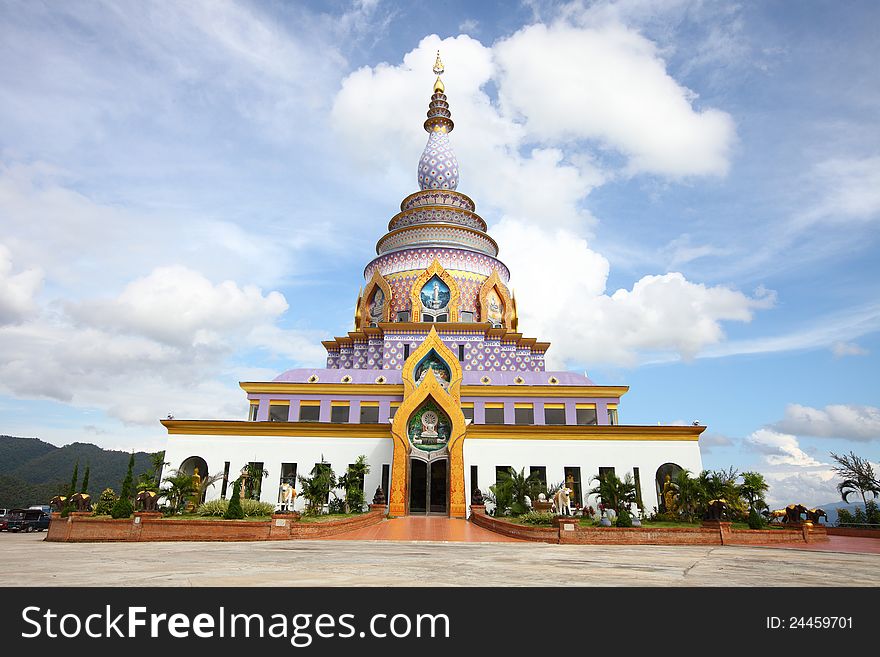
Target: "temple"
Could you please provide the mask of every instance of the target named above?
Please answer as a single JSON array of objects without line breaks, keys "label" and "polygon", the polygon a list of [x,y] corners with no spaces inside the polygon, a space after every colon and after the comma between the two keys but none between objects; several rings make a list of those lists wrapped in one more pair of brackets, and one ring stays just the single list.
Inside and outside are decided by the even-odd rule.
[{"label": "temple", "polygon": [[599,385],[580,373],[546,370],[544,357],[551,344],[519,332],[516,298],[508,285],[511,273],[498,258],[499,250],[471,198],[458,191],[461,174],[450,136],[455,128],[441,75],[444,71],[439,52],[433,69],[436,76],[424,126],[429,138],[416,168],[419,190],[404,198],[364,271],[365,287],[358,293],[353,330],[323,342],[327,355],[325,368],[287,370],[271,381],[240,382],[249,404],[247,420],[163,420],[169,434],[165,460],[183,471],[222,474],[222,480],[206,492],[207,499],[231,495],[231,482],[248,463],[268,472],[253,493],[263,501],[280,504],[283,487],[326,463],[340,474],[362,454],[371,468],[362,485],[369,499],[378,487],[386,494],[389,515],[439,514],[466,518],[474,489],[486,491],[509,466],[536,475],[546,484],[567,482],[575,506],[596,503],[587,494],[592,477],[609,472],[634,475],[638,498],[647,509],[663,507],[662,489],[665,476],[681,469],[702,471],[698,440],[704,426],[638,426],[621,424],[620,402],[629,387]]}]

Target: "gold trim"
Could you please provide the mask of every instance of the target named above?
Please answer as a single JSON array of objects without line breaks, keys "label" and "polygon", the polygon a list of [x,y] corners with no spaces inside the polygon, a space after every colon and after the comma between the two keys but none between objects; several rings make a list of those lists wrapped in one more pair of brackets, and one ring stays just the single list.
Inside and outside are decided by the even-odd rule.
[{"label": "gold trim", "polygon": [[450,297],[448,307],[448,315],[449,323],[457,323],[459,319],[460,289],[456,281],[435,258],[431,265],[422,272],[415,280],[410,290],[411,314],[412,323],[420,322],[421,316],[421,307],[420,292],[422,288],[435,274],[446,284],[450,291]]},{"label": "gold trim", "polygon": [[[460,386],[461,397],[513,397],[538,398],[619,398],[628,392],[629,386],[608,386],[492,385],[473,384]],[[404,388],[403,384],[351,384],[329,383],[259,382],[240,382],[240,387],[249,394],[282,394],[327,395],[340,394],[388,396],[403,396]]]},{"label": "gold trim", "polygon": [[363,294],[359,299],[359,305],[357,313],[357,319],[359,320],[355,325],[355,329],[363,329],[368,328],[370,323],[369,310],[368,306],[377,286],[382,290],[385,297],[385,301],[381,322],[389,322],[391,318],[391,313],[393,293],[392,289],[376,267],[370,280],[367,284]]},{"label": "gold trim", "polygon": [[471,424],[468,429],[467,439],[528,440],[588,440],[657,441],[697,441],[706,427],[702,426],[578,425],[483,425]]},{"label": "gold trim", "polygon": [[511,330],[515,330],[513,320],[514,314],[511,299],[506,287],[501,280],[497,268],[493,268],[491,275],[487,278],[480,289],[478,297],[480,313],[480,319],[485,323],[488,315],[488,305],[487,298],[492,289],[495,288],[504,306],[502,317],[503,326]]},{"label": "gold trim", "polygon": [[204,420],[162,420],[161,422],[167,429],[169,434],[180,435],[230,435],[253,436],[273,436],[334,438],[391,438],[390,425],[384,424],[330,423],[326,422],[267,422]]}]

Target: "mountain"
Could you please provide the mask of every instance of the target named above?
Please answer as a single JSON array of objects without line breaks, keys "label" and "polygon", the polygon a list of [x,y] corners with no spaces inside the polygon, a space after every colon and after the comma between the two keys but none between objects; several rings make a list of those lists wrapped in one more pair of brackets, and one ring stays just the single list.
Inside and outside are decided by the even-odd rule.
[{"label": "mountain", "polygon": [[855,502],[847,503],[840,501],[835,502],[830,502],[826,504],[821,504],[816,507],[825,510],[828,516],[827,524],[831,526],[836,524],[838,516],[838,509],[846,509],[852,513],[854,512],[855,508],[863,508],[862,502],[856,503]]},{"label": "mountain", "polygon": [[[112,488],[118,492],[126,474],[130,454],[122,451],[106,450],[90,443],[73,443],[60,448],[34,438],[0,436],[0,507],[7,508],[47,503],[54,495],[67,492],[75,464],[79,461],[79,479],[76,490],[80,491],[86,466],[90,467],[89,491],[95,498],[106,488]],[[135,452],[134,478],[150,468],[149,454],[145,452]]]}]

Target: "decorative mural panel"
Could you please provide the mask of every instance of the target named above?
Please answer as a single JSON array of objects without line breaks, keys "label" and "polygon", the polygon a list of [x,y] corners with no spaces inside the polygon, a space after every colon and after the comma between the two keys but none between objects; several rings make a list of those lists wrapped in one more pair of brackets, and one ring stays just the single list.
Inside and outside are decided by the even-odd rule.
[{"label": "decorative mural panel", "polygon": [[502,326],[504,315],[504,306],[502,301],[495,288],[494,288],[487,294],[487,315],[486,320],[494,326]]},{"label": "decorative mural panel", "polygon": [[451,373],[447,364],[439,356],[433,349],[432,351],[421,360],[414,370],[414,378],[417,385],[420,385],[426,376],[433,374],[440,383],[443,388],[447,388],[451,379]]},{"label": "decorative mural panel", "polygon": [[422,289],[420,293],[420,299],[425,310],[433,312],[440,311],[447,309],[450,301],[450,288],[435,274]]},{"label": "decorative mural panel", "polygon": [[449,440],[451,428],[451,422],[446,414],[433,400],[429,399],[416,411],[411,415],[408,425],[408,436],[411,443],[424,451],[435,451],[444,447]]}]

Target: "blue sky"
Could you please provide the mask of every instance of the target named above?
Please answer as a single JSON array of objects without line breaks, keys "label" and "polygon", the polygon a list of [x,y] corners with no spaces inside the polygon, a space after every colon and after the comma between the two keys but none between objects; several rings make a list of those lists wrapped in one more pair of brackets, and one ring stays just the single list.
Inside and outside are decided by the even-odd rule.
[{"label": "blue sky", "polygon": [[321,339],[348,331],[362,271],[401,198],[414,191],[435,50],[442,49],[463,191],[475,200],[509,267],[525,334],[552,341],[553,366],[587,372],[596,382],[631,385],[619,414],[625,424],[706,423],[705,466],[760,470],[771,480],[771,501],[821,503],[836,499],[828,452],[852,451],[880,463],[877,371],[880,321],[877,224],[880,219],[880,101],[877,3],[598,2],[448,2],[435,4],[363,2],[2,3],[0,19],[0,432],[62,443],[80,440],[116,448],[160,449],[165,443],[158,417],[245,417],[238,381],[270,378],[290,367],[322,364]]}]

